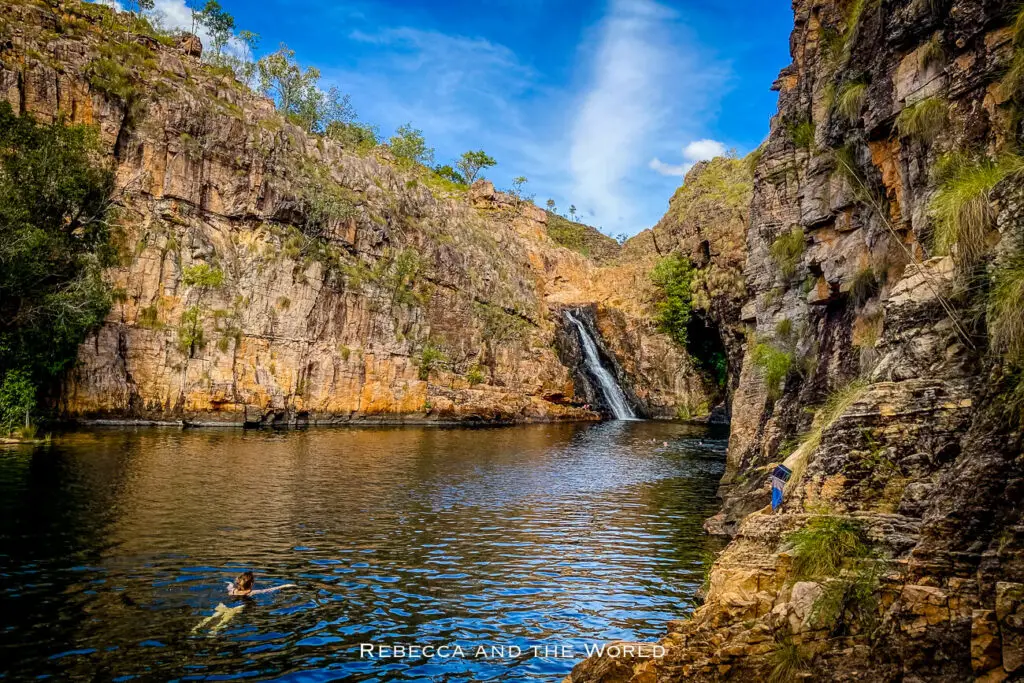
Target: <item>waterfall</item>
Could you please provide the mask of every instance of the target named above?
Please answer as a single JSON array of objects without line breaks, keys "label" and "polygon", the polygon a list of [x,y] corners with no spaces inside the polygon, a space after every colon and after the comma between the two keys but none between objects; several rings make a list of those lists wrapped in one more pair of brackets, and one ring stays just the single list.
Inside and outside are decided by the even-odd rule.
[{"label": "waterfall", "polygon": [[600,388],[616,419],[621,420],[636,420],[636,416],[629,404],[624,393],[612,374],[602,365],[596,344],[586,328],[579,319],[575,317],[571,311],[565,310],[566,317],[578,330],[585,357],[587,368],[598,381]]}]

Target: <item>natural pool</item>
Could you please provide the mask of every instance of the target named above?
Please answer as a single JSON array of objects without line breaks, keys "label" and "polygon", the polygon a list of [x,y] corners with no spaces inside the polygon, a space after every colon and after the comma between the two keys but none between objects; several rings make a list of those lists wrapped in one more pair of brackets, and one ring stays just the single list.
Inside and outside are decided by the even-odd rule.
[{"label": "natural pool", "polygon": [[[47,675],[63,680],[200,680],[255,679],[377,681],[559,680],[584,656],[584,645],[617,639],[656,640],[667,622],[692,611],[711,541],[700,526],[715,509],[715,490],[724,465],[725,434],[714,438],[704,428],[671,423],[609,422],[482,429],[424,427],[327,429],[296,432],[141,429],[104,429],[65,434],[48,446],[0,448],[0,678],[19,680]],[[462,645],[466,657],[371,660],[360,656],[360,644]],[[246,568],[256,573],[257,588],[292,582],[299,587],[244,600],[227,596],[224,584]],[[192,632],[220,604],[237,609],[216,633],[212,623]],[[522,649],[520,656],[473,657],[479,645]],[[575,658],[537,657],[530,646],[572,648]]]}]

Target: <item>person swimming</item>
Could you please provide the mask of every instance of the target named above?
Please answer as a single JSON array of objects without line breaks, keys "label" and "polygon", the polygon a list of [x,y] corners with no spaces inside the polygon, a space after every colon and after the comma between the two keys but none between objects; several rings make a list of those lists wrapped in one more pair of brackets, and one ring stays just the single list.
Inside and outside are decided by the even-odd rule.
[{"label": "person swimming", "polygon": [[[221,603],[217,605],[212,615],[203,619],[192,629],[192,633],[196,633],[212,623],[209,635],[215,635],[226,627],[228,623],[244,609],[247,603],[244,601],[233,608]],[[234,597],[249,597],[255,595],[270,593],[287,588],[296,588],[296,584],[287,584],[256,590],[254,588],[254,575],[250,570],[238,575],[235,580],[227,583],[227,593]]]},{"label": "person swimming", "polygon": [[227,591],[229,595],[239,597],[245,597],[274,592],[281,589],[298,587],[294,584],[288,584],[280,585],[258,590],[254,589],[254,574],[250,571],[246,571],[238,576],[234,581],[227,583]]}]

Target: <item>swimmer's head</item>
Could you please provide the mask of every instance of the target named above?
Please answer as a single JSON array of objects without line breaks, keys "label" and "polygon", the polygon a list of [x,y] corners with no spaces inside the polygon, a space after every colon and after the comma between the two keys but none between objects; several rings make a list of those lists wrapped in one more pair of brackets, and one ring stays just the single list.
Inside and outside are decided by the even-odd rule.
[{"label": "swimmer's head", "polygon": [[235,580],[233,584],[234,591],[238,593],[247,593],[252,591],[254,583],[254,575],[250,570],[239,575]]}]

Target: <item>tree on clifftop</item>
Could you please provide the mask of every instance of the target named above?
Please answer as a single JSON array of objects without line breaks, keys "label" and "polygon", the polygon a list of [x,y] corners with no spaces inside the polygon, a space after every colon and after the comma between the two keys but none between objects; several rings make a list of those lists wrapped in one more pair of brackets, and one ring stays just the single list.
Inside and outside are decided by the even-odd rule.
[{"label": "tree on clifftop", "polygon": [[456,165],[461,174],[464,179],[465,184],[470,185],[475,181],[481,170],[492,167],[496,165],[497,161],[482,150],[476,151],[468,151],[463,153]]}]

